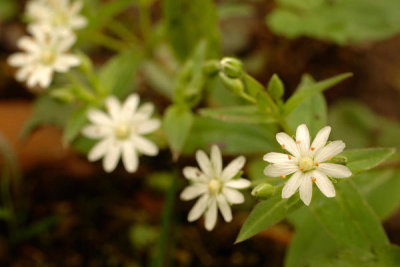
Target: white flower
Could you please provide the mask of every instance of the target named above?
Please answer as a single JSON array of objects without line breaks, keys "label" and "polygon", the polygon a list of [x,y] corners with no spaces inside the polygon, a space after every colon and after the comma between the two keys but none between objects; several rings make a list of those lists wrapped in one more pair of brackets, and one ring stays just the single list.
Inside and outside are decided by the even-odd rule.
[{"label": "white flower", "polygon": [[27,85],[30,87],[34,87],[38,85],[43,88],[47,88],[50,84],[52,80],[53,72],[66,72],[72,67],[80,65],[80,58],[67,52],[75,41],[75,36],[66,31],[54,30],[46,26],[40,25],[32,25],[27,29],[34,37],[26,36],[20,38],[17,45],[23,52],[19,52],[12,55],[8,58],[8,63],[12,66],[20,68],[16,73],[16,79],[19,81],[27,81]]},{"label": "white flower", "polygon": [[79,14],[83,6],[82,1],[73,1],[71,4],[69,0],[33,0],[27,3],[26,9],[26,13],[27,17],[31,20],[33,24],[41,24],[48,25],[54,28],[66,29],[71,31],[77,29],[81,29],[87,25],[87,19]]},{"label": "white flower", "polygon": [[154,109],[152,104],[148,103],[144,104],[139,107],[139,96],[136,94],[131,94],[121,106],[120,102],[113,95],[106,99],[106,107],[109,114],[106,114],[102,111],[95,109],[89,110],[87,115],[92,124],[83,128],[82,133],[87,137],[94,139],[102,139],[91,150],[88,155],[89,161],[95,161],[103,157],[103,167],[106,172],[110,172],[115,169],[122,154],[122,160],[126,170],[129,172],[135,172],[138,167],[138,152],[146,155],[153,156],[158,155],[158,147],[152,142],[142,136],[142,135],[150,133],[154,131],[160,127],[160,120],[150,118]]},{"label": "white flower", "polygon": [[296,129],[296,143],[288,134],[281,132],[276,135],[276,139],[283,149],[287,150],[292,155],[272,152],[265,155],[263,159],[271,164],[264,169],[264,175],[271,177],[280,177],[284,178],[288,175],[294,173],[282,189],[282,198],[289,198],[299,189],[301,199],[306,205],[310,204],[312,196],[312,183],[315,182],[317,186],[326,197],[334,197],[336,194],[333,184],[328,177],[337,178],[346,178],[352,175],[351,171],[345,166],[338,164],[328,163],[324,163],[343,151],[345,147],[344,141],[335,141],[331,142],[326,145],[331,129],[328,125],[318,132],[310,147],[310,137],[308,129],[306,125],[302,124]]},{"label": "white flower", "polygon": [[235,204],[239,204],[244,202],[244,196],[236,189],[243,189],[250,186],[250,182],[244,178],[233,179],[241,170],[245,163],[245,158],[241,156],[235,159],[224,169],[222,165],[222,157],[218,146],[214,145],[211,149],[211,161],[203,151],[199,150],[196,154],[196,158],[201,170],[195,167],[186,167],[182,170],[184,175],[192,184],[184,189],[180,195],[181,199],[187,201],[195,198],[200,197],[191,210],[188,215],[188,221],[191,222],[200,218],[203,213],[205,213],[205,228],[210,231],[214,228],[217,220],[217,208],[219,209],[225,221],[229,223],[232,219],[232,215],[230,205]]}]

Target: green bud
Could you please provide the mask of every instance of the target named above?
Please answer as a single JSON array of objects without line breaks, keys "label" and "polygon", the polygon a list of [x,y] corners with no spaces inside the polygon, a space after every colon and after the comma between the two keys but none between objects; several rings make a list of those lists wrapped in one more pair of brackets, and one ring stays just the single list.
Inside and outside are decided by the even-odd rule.
[{"label": "green bud", "polygon": [[278,75],[274,74],[271,78],[268,84],[268,91],[273,98],[277,101],[281,100],[282,97],[284,93],[284,86]]},{"label": "green bud", "polygon": [[220,62],[222,69],[223,72],[230,78],[240,78],[243,72],[243,66],[241,61],[235,58],[228,57],[224,57]]},{"label": "green bud", "polygon": [[220,63],[216,60],[210,60],[205,63],[203,67],[203,70],[206,75],[213,76],[217,74],[220,70]]},{"label": "green bud", "polygon": [[244,87],[243,83],[240,79],[230,78],[226,75],[224,73],[220,72],[219,75],[224,85],[225,86],[230,90],[239,95],[243,95],[244,93]]},{"label": "green bud", "polygon": [[67,103],[71,103],[75,98],[75,96],[71,88],[59,88],[51,90],[50,91],[50,95],[54,98],[62,102]]},{"label": "green bud", "polygon": [[268,198],[272,196],[275,192],[275,187],[272,185],[268,183],[262,183],[264,184],[260,184],[253,188],[252,192],[250,193],[254,196],[260,198]]}]

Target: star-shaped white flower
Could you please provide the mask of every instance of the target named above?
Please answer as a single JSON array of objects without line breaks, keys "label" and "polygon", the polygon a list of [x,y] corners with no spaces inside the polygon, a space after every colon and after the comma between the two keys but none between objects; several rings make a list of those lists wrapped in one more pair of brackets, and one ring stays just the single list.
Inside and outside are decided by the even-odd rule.
[{"label": "star-shaped white flower", "polygon": [[75,41],[76,37],[67,31],[55,30],[47,26],[39,25],[32,25],[27,29],[34,37],[26,36],[20,38],[17,45],[23,52],[19,52],[12,55],[8,58],[8,63],[12,66],[20,68],[16,73],[16,79],[19,81],[27,81],[27,85],[30,87],[34,87],[38,85],[43,88],[47,88],[51,83],[54,72],[66,72],[72,67],[78,66],[81,63],[80,58],[68,52]]},{"label": "star-shaped white flower", "polygon": [[26,14],[28,18],[32,21],[32,24],[42,24],[50,26],[54,28],[70,30],[71,31],[78,29],[84,28],[87,24],[87,19],[83,16],[79,14],[83,6],[82,1],[58,0],[32,0],[27,3],[26,10]]},{"label": "star-shaped white flower", "polygon": [[184,189],[180,195],[181,199],[187,201],[200,197],[191,210],[188,215],[188,221],[191,222],[200,218],[203,213],[205,213],[205,227],[209,232],[213,229],[217,221],[217,209],[219,209],[225,221],[229,223],[232,219],[232,214],[230,205],[235,204],[239,204],[244,202],[244,196],[236,189],[243,189],[250,186],[250,182],[244,178],[233,179],[241,170],[245,163],[245,158],[242,156],[236,158],[224,169],[223,169],[221,152],[217,145],[213,145],[211,149],[211,161],[203,151],[199,150],[196,154],[196,158],[200,168],[192,167],[184,167],[183,172],[184,176],[192,183]]},{"label": "star-shaped white flower", "polygon": [[121,105],[117,98],[113,96],[108,97],[106,100],[107,115],[102,110],[94,109],[90,110],[87,115],[92,124],[83,128],[82,132],[84,136],[94,139],[101,139],[91,150],[88,155],[89,161],[96,161],[103,157],[103,167],[106,172],[110,172],[115,169],[122,154],[122,161],[127,171],[132,173],[136,171],[138,167],[138,152],[150,156],[154,156],[158,154],[158,147],[152,142],[142,136],[151,133],[160,127],[160,121],[157,119],[150,119],[155,107],[149,103],[144,104],[139,107],[139,95],[133,94],[127,98],[125,102]]},{"label": "star-shaped white flower", "polygon": [[290,198],[299,188],[300,198],[306,205],[310,204],[312,196],[312,183],[315,182],[317,186],[326,197],[334,197],[336,193],[333,185],[329,178],[346,178],[352,175],[351,171],[346,166],[332,163],[324,163],[340,153],[344,150],[345,146],[344,142],[340,141],[334,141],[326,144],[332,127],[326,126],[318,132],[310,147],[310,137],[307,125],[303,124],[296,129],[296,142],[288,134],[281,132],[276,135],[276,139],[283,149],[287,150],[292,155],[272,152],[265,155],[263,159],[271,164],[264,169],[264,175],[271,177],[280,177],[284,178],[288,175],[294,173],[284,186],[282,192],[282,198]]}]

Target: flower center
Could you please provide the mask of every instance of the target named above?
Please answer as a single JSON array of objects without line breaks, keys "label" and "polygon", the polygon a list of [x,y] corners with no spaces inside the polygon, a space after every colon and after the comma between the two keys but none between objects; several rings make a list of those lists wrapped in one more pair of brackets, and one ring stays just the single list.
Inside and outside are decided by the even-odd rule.
[{"label": "flower center", "polygon": [[131,132],[129,125],[125,124],[120,124],[115,127],[115,134],[118,139],[122,140],[126,139],[130,136]]},{"label": "flower center", "polygon": [[313,169],[314,165],[313,159],[311,157],[305,156],[306,157],[302,157],[298,162],[299,167],[301,171],[308,171],[312,169]]},{"label": "flower center", "polygon": [[209,192],[212,194],[219,194],[222,188],[222,182],[216,179],[211,179],[213,180],[209,181],[208,186]]},{"label": "flower center", "polygon": [[53,51],[47,50],[42,53],[42,61],[45,65],[49,65],[53,63],[55,59],[55,53]]}]

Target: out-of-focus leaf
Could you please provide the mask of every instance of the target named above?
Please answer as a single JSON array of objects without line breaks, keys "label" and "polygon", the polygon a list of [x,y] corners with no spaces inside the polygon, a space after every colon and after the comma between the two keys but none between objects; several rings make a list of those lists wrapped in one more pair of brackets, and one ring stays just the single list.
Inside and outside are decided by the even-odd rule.
[{"label": "out-of-focus leaf", "polygon": [[223,149],[225,153],[230,154],[263,153],[277,149],[277,144],[275,140],[275,135],[277,131],[277,126],[274,124],[257,125],[240,123],[226,122],[204,117],[195,117],[195,120],[192,129],[185,146],[183,153],[192,155],[197,149],[203,149],[213,144],[218,144]]},{"label": "out-of-focus leaf", "polygon": [[24,139],[36,128],[41,125],[48,124],[60,127],[60,128],[64,127],[69,116],[72,111],[72,107],[60,102],[53,99],[47,95],[43,95],[36,100],[34,104],[34,110],[32,115],[28,122],[25,125],[21,133],[21,137]]},{"label": "out-of-focus leaf", "polygon": [[[310,131],[311,136],[315,136],[317,132],[327,124],[327,105],[324,97],[322,93],[316,93],[316,94],[305,100],[294,109],[287,118],[287,121],[291,129],[295,130],[299,124],[305,123]],[[304,90],[310,86],[315,83],[312,77],[308,75],[303,75],[301,82],[297,90],[299,91]]]},{"label": "out-of-focus leaf", "polygon": [[45,232],[47,232],[59,222],[59,217],[55,216],[49,216],[35,223],[23,228],[21,228],[21,230],[17,232],[15,239],[20,242],[21,241],[29,239],[35,237],[44,233]]},{"label": "out-of-focus leaf", "polygon": [[147,248],[152,245],[156,244],[157,239],[159,238],[159,234],[158,229],[150,225],[142,224],[135,224],[130,228],[129,233],[129,237],[131,242],[135,248],[136,249],[142,250]]},{"label": "out-of-focus leaf", "polygon": [[148,61],[144,62],[143,67],[143,71],[147,78],[147,82],[151,85],[153,89],[164,95],[168,98],[172,100],[173,96],[174,83],[170,76],[165,71],[160,64],[156,63],[158,62],[148,60]]},{"label": "out-of-focus leaf", "polygon": [[192,50],[201,39],[207,40],[209,57],[218,57],[220,48],[220,40],[217,23],[217,15],[213,0],[193,0],[189,1],[183,0],[166,0],[162,1],[163,15],[165,20],[167,37],[177,57],[183,61],[191,54]]},{"label": "out-of-focus leaf", "polygon": [[306,99],[331,87],[348,78],[353,75],[350,73],[344,73],[322,81],[314,83],[295,92],[286,102],[284,106],[284,116],[288,116],[292,111]]},{"label": "out-of-focus leaf", "polygon": [[12,0],[3,0],[1,1],[0,2],[0,23],[14,16],[17,10],[17,2]]},{"label": "out-of-focus leaf", "polygon": [[184,145],[191,130],[194,118],[191,110],[184,106],[173,105],[169,107],[166,111],[164,115],[163,122],[163,128],[167,136],[169,144],[171,148],[174,158],[177,159]]},{"label": "out-of-focus leaf", "polygon": [[256,205],[243,225],[235,242],[238,243],[243,241],[255,235],[261,231],[266,229],[272,225],[282,220],[289,214],[299,208],[302,204],[297,197],[292,198],[288,199],[282,199],[281,194],[281,190],[277,190],[274,196],[267,200],[262,201]]},{"label": "out-of-focus leaf", "polygon": [[100,84],[102,89],[106,95],[111,94],[115,95],[119,97],[123,97],[133,90],[133,78],[138,66],[143,58],[143,54],[141,50],[137,49],[130,49],[119,54],[115,56],[104,65],[99,74]]},{"label": "out-of-focus leaf", "polygon": [[371,169],[377,166],[383,162],[391,156],[396,150],[392,148],[367,148],[369,149],[347,150],[339,155],[343,157],[346,157],[348,162],[347,166],[352,172],[354,174]]},{"label": "out-of-focus leaf", "polygon": [[270,123],[275,122],[274,118],[268,114],[262,113],[254,106],[237,106],[233,107],[209,108],[203,108],[198,112],[203,116],[204,116],[228,122],[249,123],[255,124],[262,123]]},{"label": "out-of-focus leaf", "polygon": [[395,35],[400,32],[400,17],[397,12],[400,8],[400,2],[395,0],[337,0],[333,1],[319,0],[298,1],[296,0],[278,0],[278,6],[267,18],[267,23],[273,32],[291,38],[295,38],[303,35],[319,39],[331,41],[341,45],[352,43],[361,43],[367,41],[373,41],[382,40]]},{"label": "out-of-focus leaf", "polygon": [[80,132],[83,127],[87,122],[87,116],[86,116],[88,108],[86,107],[81,107],[74,111],[69,118],[63,133],[63,144],[66,145],[70,144],[79,134]]},{"label": "out-of-focus leaf", "polygon": [[313,200],[311,207],[313,213],[331,236],[342,246],[350,248],[355,248],[368,249],[372,247],[379,247],[388,245],[389,241],[381,224],[379,219],[352,181],[347,181],[336,185],[336,197],[332,198],[321,197],[321,194],[318,194],[319,198]]}]

